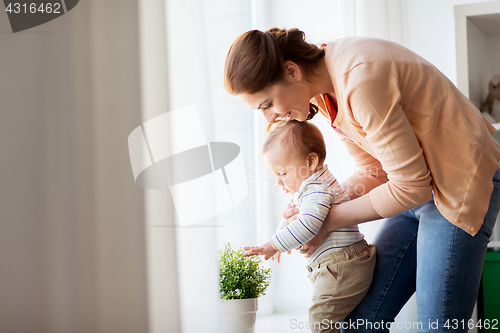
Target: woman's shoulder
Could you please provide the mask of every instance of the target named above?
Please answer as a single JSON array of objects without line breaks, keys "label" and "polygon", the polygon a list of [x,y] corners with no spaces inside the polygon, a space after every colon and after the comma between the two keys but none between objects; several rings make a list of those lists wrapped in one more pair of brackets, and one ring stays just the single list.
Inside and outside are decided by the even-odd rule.
[{"label": "woman's shoulder", "polygon": [[373,56],[396,51],[406,53],[411,51],[399,44],[392,41],[374,37],[356,36],[349,37],[343,37],[335,39],[327,43],[326,50],[326,57],[333,57],[343,55],[353,55],[366,56],[371,55]]},{"label": "woman's shoulder", "polygon": [[361,63],[397,62],[402,61],[410,62],[414,61],[421,62],[425,60],[412,51],[402,45],[388,40],[378,38],[354,36],[356,37],[347,37],[339,38],[327,43],[325,55],[327,65],[334,68],[348,70]]},{"label": "woman's shoulder", "polygon": [[346,85],[349,80],[352,84],[356,79],[363,80],[369,79],[372,76],[390,76],[394,69],[398,68],[403,71],[417,65],[420,69],[424,64],[428,65],[428,62],[412,51],[401,45],[394,42],[378,38],[366,37],[345,37],[334,40],[326,45],[325,62],[328,70],[337,83],[344,82]]},{"label": "woman's shoulder", "polygon": [[371,60],[366,51],[372,47],[368,45],[366,38],[354,37],[342,37],[329,42],[325,48],[325,63],[329,72],[333,75],[338,76],[339,78],[343,76],[354,68]]}]

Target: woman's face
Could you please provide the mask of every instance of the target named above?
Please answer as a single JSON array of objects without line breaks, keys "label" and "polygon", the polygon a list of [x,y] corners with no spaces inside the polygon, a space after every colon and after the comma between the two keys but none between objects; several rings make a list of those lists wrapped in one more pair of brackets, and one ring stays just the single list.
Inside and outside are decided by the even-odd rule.
[{"label": "woman's face", "polygon": [[305,121],[309,113],[309,106],[310,98],[307,86],[300,81],[290,80],[285,77],[281,82],[269,85],[262,90],[252,94],[243,93],[239,95],[249,106],[255,109],[261,110],[268,123],[274,122],[277,118],[281,118],[289,120],[294,119],[300,121]]}]

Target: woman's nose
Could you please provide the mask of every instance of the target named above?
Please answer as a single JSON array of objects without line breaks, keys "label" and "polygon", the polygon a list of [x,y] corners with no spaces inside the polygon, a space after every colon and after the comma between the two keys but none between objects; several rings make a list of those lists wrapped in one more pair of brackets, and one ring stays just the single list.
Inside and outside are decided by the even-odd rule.
[{"label": "woman's nose", "polygon": [[265,118],[267,122],[271,124],[272,123],[275,121],[278,116],[276,113],[272,112],[267,112],[263,111],[264,115]]}]

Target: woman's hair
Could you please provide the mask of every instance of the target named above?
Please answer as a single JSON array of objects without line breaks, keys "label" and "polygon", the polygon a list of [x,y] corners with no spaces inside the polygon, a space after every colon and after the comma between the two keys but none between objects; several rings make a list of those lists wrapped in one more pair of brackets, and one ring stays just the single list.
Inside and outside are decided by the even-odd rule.
[{"label": "woman's hair", "polygon": [[[305,42],[305,33],[296,28],[287,29],[272,28],[264,32],[257,30],[251,30],[239,36],[233,43],[229,50],[226,60],[224,72],[224,82],[226,90],[230,93],[235,95],[243,93],[252,94],[261,90],[271,84],[275,84],[283,79],[284,75],[285,62],[290,60],[297,64],[308,78],[314,74],[313,70],[318,60],[324,57],[325,51],[315,45]],[[310,118],[319,111],[315,105],[310,104]]]},{"label": "woman's hair", "polygon": [[294,149],[294,153],[300,158],[306,158],[311,153],[317,153],[320,165],[323,163],[326,157],[326,148],[322,133],[315,125],[309,122],[300,122],[296,120],[290,120],[290,121],[279,123],[271,130],[266,138],[262,148],[262,154],[267,153],[274,145],[279,144],[282,149]]}]

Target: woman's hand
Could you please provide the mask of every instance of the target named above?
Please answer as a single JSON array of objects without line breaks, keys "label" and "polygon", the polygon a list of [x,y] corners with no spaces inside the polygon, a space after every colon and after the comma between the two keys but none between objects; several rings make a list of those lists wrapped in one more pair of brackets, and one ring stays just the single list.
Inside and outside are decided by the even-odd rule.
[{"label": "woman's hand", "polygon": [[300,253],[305,255],[306,258],[309,258],[319,245],[323,243],[327,238],[329,234],[329,232],[322,226],[319,231],[314,238],[313,238],[308,242],[296,249],[300,250]]},{"label": "woman's hand", "polygon": [[301,251],[306,257],[310,257],[316,248],[326,240],[330,232],[361,223],[375,220],[383,218],[375,211],[368,195],[364,195],[352,200],[343,203],[336,206],[331,207],[319,231],[314,238],[300,247]]}]

